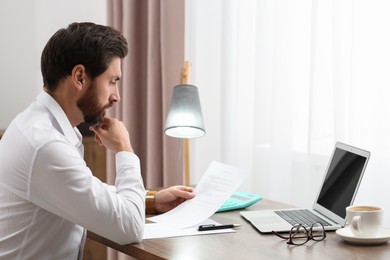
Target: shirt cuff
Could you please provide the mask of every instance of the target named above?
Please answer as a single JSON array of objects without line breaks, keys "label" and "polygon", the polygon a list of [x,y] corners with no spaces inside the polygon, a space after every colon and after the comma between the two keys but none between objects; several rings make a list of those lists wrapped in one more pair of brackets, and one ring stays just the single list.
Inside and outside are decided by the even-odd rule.
[{"label": "shirt cuff", "polygon": [[138,157],[135,153],[123,151],[116,153],[115,157],[116,159],[116,163],[117,169],[125,165],[131,165],[132,167],[137,168],[138,171],[140,171],[140,161]]}]

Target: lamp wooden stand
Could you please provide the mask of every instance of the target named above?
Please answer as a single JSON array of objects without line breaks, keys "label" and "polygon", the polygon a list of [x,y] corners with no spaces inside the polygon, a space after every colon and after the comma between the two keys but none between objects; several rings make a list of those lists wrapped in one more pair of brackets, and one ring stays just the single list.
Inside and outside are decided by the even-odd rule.
[{"label": "lamp wooden stand", "polygon": [[[183,141],[183,169],[184,173],[183,178],[184,176],[183,184],[190,187],[190,140],[189,138],[184,138]],[[180,74],[180,84],[189,84],[190,72],[191,63],[188,61],[186,61],[183,68],[181,69]]]}]

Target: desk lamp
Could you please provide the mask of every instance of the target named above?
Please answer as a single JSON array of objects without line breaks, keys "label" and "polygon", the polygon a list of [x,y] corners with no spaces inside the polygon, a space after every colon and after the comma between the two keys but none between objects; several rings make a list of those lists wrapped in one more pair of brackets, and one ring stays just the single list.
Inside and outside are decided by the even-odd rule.
[{"label": "desk lamp", "polygon": [[184,185],[189,186],[190,184],[190,138],[197,138],[203,136],[205,132],[198,90],[196,86],[188,84],[190,73],[190,62],[186,61],[184,66],[180,72],[180,84],[174,87],[171,102],[166,121],[165,130],[165,134],[172,137],[183,139],[183,159]]}]

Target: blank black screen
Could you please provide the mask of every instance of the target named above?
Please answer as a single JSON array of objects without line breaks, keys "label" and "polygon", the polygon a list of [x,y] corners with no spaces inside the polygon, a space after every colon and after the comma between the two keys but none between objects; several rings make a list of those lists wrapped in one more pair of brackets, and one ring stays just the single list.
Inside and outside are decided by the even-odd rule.
[{"label": "blank black screen", "polygon": [[331,162],[320,193],[317,203],[343,218],[346,216],[345,208],[351,204],[353,196],[358,185],[359,180],[365,164],[366,158],[362,156],[343,150],[336,148],[334,155]]}]

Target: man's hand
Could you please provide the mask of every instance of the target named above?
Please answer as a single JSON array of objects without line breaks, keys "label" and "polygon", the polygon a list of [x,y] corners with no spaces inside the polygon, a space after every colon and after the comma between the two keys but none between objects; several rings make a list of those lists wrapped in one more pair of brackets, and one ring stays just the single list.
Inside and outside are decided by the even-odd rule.
[{"label": "man's hand", "polygon": [[174,208],[183,202],[187,200],[192,199],[195,195],[193,192],[193,188],[184,186],[173,186],[156,192],[155,197],[155,209],[157,213],[163,213],[168,211]]},{"label": "man's hand", "polygon": [[106,117],[101,125],[97,127],[90,127],[90,130],[95,133],[95,141],[104,146],[109,150],[113,151],[115,153],[122,151],[134,152],[131,145],[129,134],[127,130],[122,121],[119,121],[118,119]]}]

